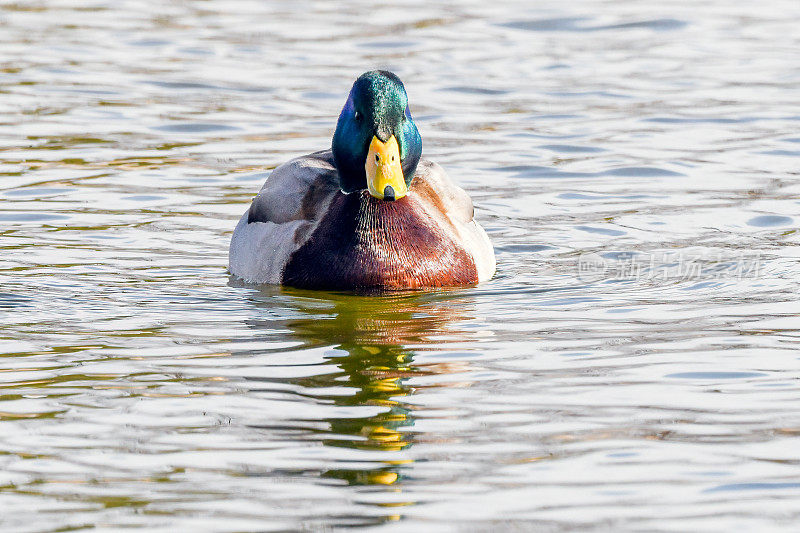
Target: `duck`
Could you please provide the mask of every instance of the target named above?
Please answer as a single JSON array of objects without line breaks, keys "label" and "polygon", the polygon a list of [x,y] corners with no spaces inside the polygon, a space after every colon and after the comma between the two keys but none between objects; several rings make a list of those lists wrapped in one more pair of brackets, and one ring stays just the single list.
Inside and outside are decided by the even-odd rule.
[{"label": "duck", "polygon": [[379,290],[388,291],[471,286],[490,279],[496,270],[495,252],[485,231],[475,219],[472,199],[437,164],[422,157],[422,138],[411,114],[404,84],[395,73],[383,70],[367,71],[355,80],[337,122],[330,149],[298,157],[275,168],[235,227],[229,248],[229,273],[247,283],[280,285],[303,289],[339,291]]}]

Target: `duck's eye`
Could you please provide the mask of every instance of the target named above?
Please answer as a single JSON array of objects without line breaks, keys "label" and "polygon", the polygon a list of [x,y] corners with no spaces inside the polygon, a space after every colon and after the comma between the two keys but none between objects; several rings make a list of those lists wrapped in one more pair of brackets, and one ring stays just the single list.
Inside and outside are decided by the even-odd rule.
[{"label": "duck's eye", "polygon": [[380,160],[380,158],[378,154],[375,154],[375,158],[376,162],[379,162]]},{"label": "duck's eye", "polygon": [[354,119],[358,122],[360,122],[362,117],[362,114],[358,111],[357,110],[354,114]]},{"label": "duck's eye", "polygon": [[393,163],[394,159],[395,161],[395,156],[393,155],[391,159]]}]

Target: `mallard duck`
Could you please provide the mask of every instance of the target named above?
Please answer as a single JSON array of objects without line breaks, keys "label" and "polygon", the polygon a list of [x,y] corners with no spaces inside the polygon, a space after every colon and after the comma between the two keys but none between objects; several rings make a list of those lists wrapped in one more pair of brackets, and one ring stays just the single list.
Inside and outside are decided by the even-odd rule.
[{"label": "mallard duck", "polygon": [[494,250],[483,228],[475,221],[472,201],[463,189],[454,184],[439,165],[422,158],[422,139],[410,113],[405,86],[395,74],[387,71],[369,71],[360,76],[353,85],[337,123],[331,149],[299,157],[274,169],[235,229],[230,245],[229,272],[250,283],[277,284],[310,289],[347,290],[373,289],[385,290],[464,286],[490,279],[495,271]]}]

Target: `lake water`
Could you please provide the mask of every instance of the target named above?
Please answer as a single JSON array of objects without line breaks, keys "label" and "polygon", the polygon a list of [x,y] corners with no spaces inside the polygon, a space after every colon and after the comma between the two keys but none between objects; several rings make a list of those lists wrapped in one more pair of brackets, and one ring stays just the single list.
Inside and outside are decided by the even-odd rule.
[{"label": "lake water", "polygon": [[[800,517],[800,180],[800,5],[796,2],[461,2],[454,6],[408,1],[395,8],[368,2],[106,1],[2,2],[0,8],[0,525],[5,532],[144,529],[151,531],[273,531],[357,527],[389,531],[588,530],[686,531],[794,530]],[[228,242],[236,222],[273,167],[294,156],[328,147],[338,113],[355,76],[372,68],[391,68],[405,81],[428,157],[440,163],[471,195],[498,254],[496,278],[473,289],[369,297],[241,285],[226,273]]]}]

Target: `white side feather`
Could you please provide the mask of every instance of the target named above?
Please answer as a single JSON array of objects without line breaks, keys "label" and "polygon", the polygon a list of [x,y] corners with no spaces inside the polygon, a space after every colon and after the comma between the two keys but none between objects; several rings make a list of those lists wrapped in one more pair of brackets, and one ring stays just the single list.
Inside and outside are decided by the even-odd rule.
[{"label": "white side feather", "polygon": [[[335,169],[328,159],[329,151],[304,156],[294,159],[274,169],[247,212],[243,215],[234,231],[229,250],[229,271],[246,281],[254,283],[280,284],[283,270],[291,255],[302,243],[295,242],[295,236],[300,229],[309,236],[320,217],[312,216],[324,211],[338,187],[335,183]],[[311,217],[303,211],[303,201],[314,186],[318,189],[318,198]],[[251,211],[256,212],[263,221],[248,223]]]}]

